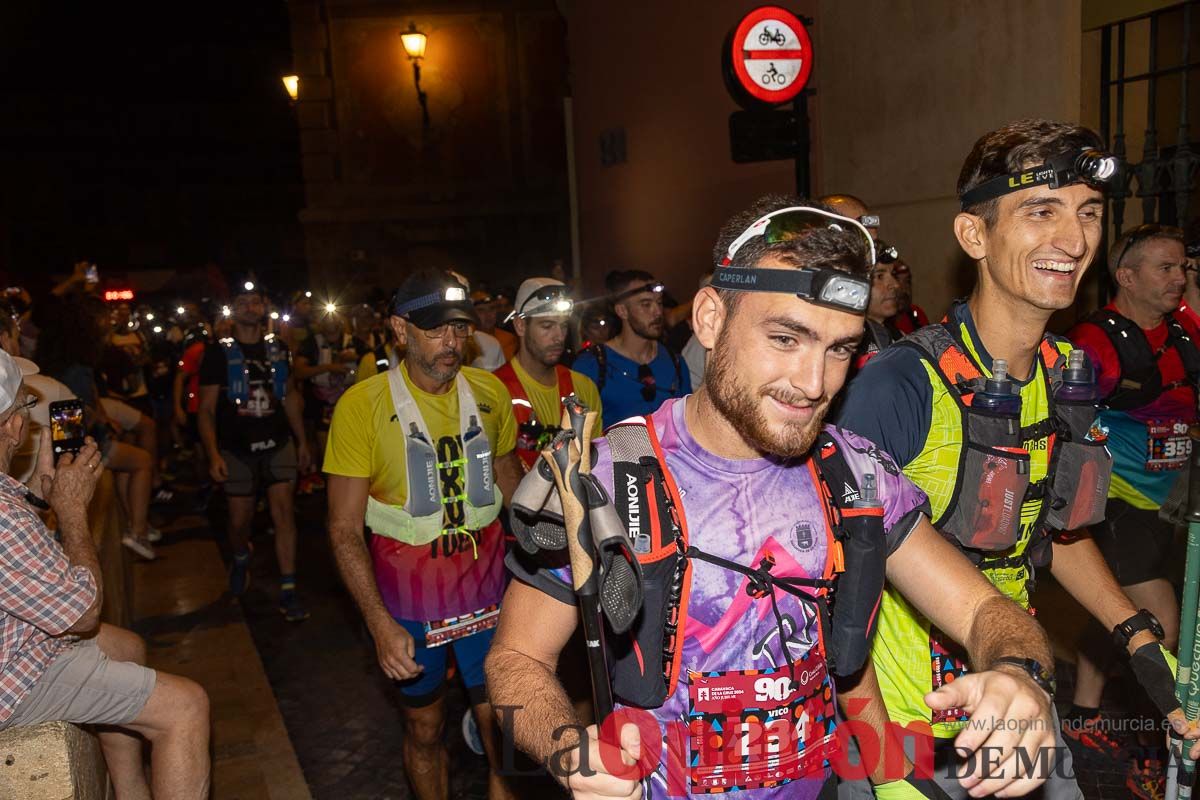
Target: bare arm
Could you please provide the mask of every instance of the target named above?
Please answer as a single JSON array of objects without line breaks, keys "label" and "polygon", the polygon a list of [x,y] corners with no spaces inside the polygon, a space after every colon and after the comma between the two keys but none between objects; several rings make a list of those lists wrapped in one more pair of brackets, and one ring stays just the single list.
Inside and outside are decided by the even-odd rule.
[{"label": "bare arm", "polygon": [[[1031,616],[1009,599],[1005,597],[953,546],[942,538],[924,518],[910,536],[887,561],[887,579],[923,614],[938,628],[966,647],[975,670],[985,670],[1000,656],[1013,656],[1035,659],[1045,665],[1053,665],[1052,651],[1046,634]],[[932,575],[938,575],[938,581],[929,580]]]},{"label": "bare arm", "polygon": [[173,412],[176,418],[185,418],[184,390],[185,376],[181,369],[177,369],[173,379],[173,388],[172,392],[173,404]]},{"label": "bare arm", "polygon": [[220,387],[216,385],[201,385],[200,390],[200,400],[197,424],[201,441],[210,459],[219,456],[219,450],[216,433],[215,414]]},{"label": "bare arm", "polygon": [[384,604],[376,584],[371,559],[363,538],[365,514],[370,480],[329,474],[327,485],[329,508],[328,522],[331,544],[340,575],[359,608],[375,642],[378,661],[385,674],[397,681],[417,676],[421,669],[413,659],[415,648],[411,635],[395,621]]},{"label": "bare arm", "polygon": [[[872,661],[868,659],[866,666],[854,678],[840,678],[836,680],[838,705],[847,720],[865,723],[873,731],[879,750],[869,777],[873,785],[896,780],[910,771],[911,763],[905,756],[902,743],[891,736],[892,728],[889,724],[890,720]],[[872,746],[863,744],[856,730],[854,735],[860,740],[859,753],[874,755]],[[898,770],[892,768],[893,761],[900,766]],[[863,755],[863,763],[867,763],[868,755]]]},{"label": "bare arm", "polygon": [[[577,732],[567,727],[578,723],[573,707],[555,673],[559,655],[576,627],[578,616],[575,608],[560,602],[519,581],[512,581],[501,604],[499,625],[485,663],[485,669],[490,700],[493,706],[515,706],[513,733],[516,745],[545,766],[556,753],[578,745],[579,739]],[[550,763],[552,774],[561,781],[561,776]]]},{"label": "bare arm", "polygon": [[311,364],[309,359],[305,356],[298,355],[294,358],[293,367],[293,371],[296,378],[301,381],[311,378],[323,373],[338,372],[343,373],[347,371],[346,367],[341,362],[332,362],[328,364]]},{"label": "bare arm", "polygon": [[[101,471],[101,456],[94,442],[89,437],[78,455],[64,454],[56,466],[40,465],[44,493],[58,520],[64,554],[72,567],[82,566],[92,574],[96,585],[96,595],[91,605],[73,625],[67,629],[67,633],[81,633],[93,630],[99,624],[103,600],[103,588],[102,575],[87,516],[87,509]],[[48,432],[43,430],[38,461],[53,460]],[[53,479],[49,477],[49,470],[53,470]]]},{"label": "bare arm", "polygon": [[514,450],[496,459],[494,463],[495,479],[503,498],[503,504],[507,506],[523,476],[523,468]]},{"label": "bare arm", "polygon": [[298,381],[293,378],[283,402],[285,412],[290,428],[299,448],[306,449],[307,443],[303,419],[304,402],[302,389]]},{"label": "bare arm", "polygon": [[[1139,611],[1124,593],[1090,535],[1074,537],[1068,542],[1054,541],[1051,572],[1060,585],[1073,597],[1106,629],[1111,629]],[[1147,630],[1138,632],[1129,642],[1128,649],[1131,655],[1139,646],[1156,641],[1154,635]]]}]

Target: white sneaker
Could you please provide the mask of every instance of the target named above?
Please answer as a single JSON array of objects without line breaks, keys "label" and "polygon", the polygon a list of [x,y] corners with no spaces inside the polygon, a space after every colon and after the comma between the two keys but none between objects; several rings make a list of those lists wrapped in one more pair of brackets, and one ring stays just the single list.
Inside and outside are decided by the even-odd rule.
[{"label": "white sneaker", "polygon": [[122,539],[122,544],[147,561],[156,559],[156,553],[149,543],[135,538],[132,534],[127,534]]}]

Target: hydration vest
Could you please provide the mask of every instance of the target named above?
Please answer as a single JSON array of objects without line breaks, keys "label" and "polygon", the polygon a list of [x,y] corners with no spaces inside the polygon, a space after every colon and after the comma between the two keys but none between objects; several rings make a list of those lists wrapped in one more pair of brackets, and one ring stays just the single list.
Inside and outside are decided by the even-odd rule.
[{"label": "hydration vest", "polygon": [[[1048,417],[1023,427],[1018,419],[973,407],[974,394],[985,389],[985,379],[951,324],[946,321],[919,330],[895,345],[912,348],[934,369],[957,404],[961,422],[959,458],[948,505],[932,525],[983,569],[1043,566],[1050,564],[1050,529],[1068,530],[1096,523],[1103,519],[1112,463],[1103,435],[1092,429],[1097,414],[1096,403],[1055,401],[1054,395],[1061,382],[1070,343],[1051,334],[1044,335],[1038,352],[1047,384]],[[1029,543],[1021,555],[1012,559],[991,555],[1013,547],[1020,540],[1022,504],[1040,498],[1043,503]],[[1040,481],[1030,482],[1030,456],[1023,443],[1047,438],[1047,474]]]},{"label": "hydration vest", "polygon": [[[227,363],[228,398],[238,405],[245,404],[249,399],[249,376],[242,348],[235,338],[220,339],[225,352]],[[289,364],[286,350],[280,345],[273,334],[267,334],[264,338],[272,377],[274,397],[282,402],[286,396],[289,372]]]},{"label": "hydration vest", "polygon": [[[1166,317],[1167,336],[1162,346],[1153,352],[1146,335],[1136,323],[1112,309],[1100,309],[1086,319],[1104,332],[1117,354],[1119,366],[1119,379],[1114,389],[1104,401],[1108,408],[1121,411],[1133,410],[1151,404],[1163,394],[1181,386],[1200,387],[1200,350],[1185,331],[1175,311]],[[1174,348],[1178,354],[1185,370],[1185,378],[1164,385],[1158,363],[1167,350]]]},{"label": "hydration vest", "polygon": [[[510,360],[493,373],[508,388],[512,401],[512,409],[518,428],[516,449],[519,456],[527,468],[531,468],[537,461],[540,451],[547,444],[543,440],[547,435],[552,436],[560,430],[559,420],[542,421],[537,418],[527,392],[520,380]],[[573,380],[569,368],[556,364],[555,371],[560,400],[574,394]]]},{"label": "hydration vest", "polygon": [[[317,333],[313,336],[317,349],[317,365],[327,365],[333,363],[334,347],[323,334]],[[333,374],[326,372],[314,376],[310,379],[314,385],[321,388],[329,388],[335,383]],[[348,335],[343,335],[341,345],[342,350],[353,346],[353,338]],[[343,383],[350,381],[353,376],[340,376],[336,377]]]},{"label": "hydration vest", "polygon": [[[501,492],[494,482],[491,446],[480,422],[481,416],[467,380],[460,371],[455,378],[463,452],[460,458],[450,463],[439,462],[436,449],[421,414],[401,372],[401,367],[388,370],[389,386],[397,420],[405,432],[407,487],[406,499],[403,507],[381,502],[368,496],[365,522],[373,533],[411,545],[424,545],[445,534],[464,533],[469,536],[497,519],[501,508]],[[443,494],[440,468],[457,465],[464,478],[464,489],[462,495],[448,496]],[[462,525],[451,527],[444,526],[445,505],[459,501],[463,503],[465,518]]]},{"label": "hydration vest", "polygon": [[395,367],[400,363],[394,348],[389,348],[386,341],[382,341],[373,349],[373,356],[377,374],[382,374]]},{"label": "hydration vest", "polygon": [[[820,526],[827,535],[826,562],[819,578],[773,577],[774,560],[768,555],[757,564],[743,565],[706,553],[690,543],[684,507],[650,417],[633,417],[608,428],[606,434],[613,462],[613,496],[623,499],[616,506],[629,546],[638,561],[643,597],[641,610],[628,628],[608,637],[614,695],[627,706],[659,708],[674,692],[681,672],[682,638],[687,628],[691,561],[699,559],[749,578],[748,593],[755,598],[769,597],[774,608],[776,588],[815,604],[821,632],[819,643],[834,675],[851,675],[866,663],[884,587],[886,552],[882,506],[848,508],[859,495],[859,484],[832,436],[822,430],[807,465],[822,503]],[[513,527],[518,543],[528,552],[565,547],[565,533],[551,503],[542,508],[547,478],[540,468],[529,471],[513,499]],[[842,501],[828,489],[825,476],[848,491]],[[540,499],[523,508],[523,490]],[[788,639],[775,607],[782,643]],[[838,580],[843,572],[851,573],[850,580]],[[541,512],[527,513],[535,505]]]},{"label": "hydration vest", "polygon": [[[607,380],[607,346],[602,342],[584,346],[587,352],[591,353],[597,361],[598,369],[596,384],[598,391],[602,392]],[[667,391],[669,397],[677,397],[676,393],[682,385],[682,363],[680,357],[668,347],[660,342],[658,346],[664,350],[671,359],[675,372],[675,382]]]}]

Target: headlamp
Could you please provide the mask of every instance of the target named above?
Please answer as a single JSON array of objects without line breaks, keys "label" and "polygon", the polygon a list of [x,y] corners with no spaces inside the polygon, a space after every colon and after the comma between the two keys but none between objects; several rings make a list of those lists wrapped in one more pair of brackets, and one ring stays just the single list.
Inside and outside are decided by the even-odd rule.
[{"label": "headlamp", "polygon": [[276,311],[272,311],[269,316],[273,320],[279,320],[280,318],[280,314]]},{"label": "headlamp", "polygon": [[612,297],[612,302],[619,302],[640,293],[645,292],[662,293],[666,287],[661,282],[653,281],[630,288]]},{"label": "headlamp", "polygon": [[182,306],[178,306],[176,309],[176,313],[181,316],[185,314],[186,313],[186,309]]},{"label": "headlamp", "polygon": [[716,288],[738,291],[750,291],[792,294],[806,301],[843,311],[860,315],[865,313],[869,302],[870,284],[867,279],[838,270],[819,268],[779,269],[745,269],[722,266],[716,269],[711,285]]},{"label": "headlamp", "polygon": [[988,180],[963,194],[960,198],[961,208],[965,210],[978,204],[1013,192],[1044,185],[1051,189],[1057,189],[1081,182],[1097,189],[1104,190],[1120,172],[1121,162],[1119,158],[1106,152],[1085,147],[1076,154],[1068,153],[1051,158],[1041,166],[1004,175]]},{"label": "headlamp", "polygon": [[877,250],[876,263],[889,264],[896,262],[899,257],[898,249],[893,245],[889,245],[881,240],[876,241]]},{"label": "headlamp", "polygon": [[460,285],[446,287],[438,291],[417,297],[402,303],[394,304],[391,314],[403,317],[416,310],[445,303],[461,303],[467,301],[467,291]]},{"label": "headlamp", "polygon": [[225,305],[226,306],[222,306],[222,315],[225,317],[230,317],[232,312],[229,306]]},{"label": "headlamp", "polygon": [[879,228],[881,224],[879,215],[871,214],[866,214],[858,217],[857,220],[861,225],[867,228]]},{"label": "headlamp", "polygon": [[331,302],[327,302],[324,306],[325,314],[333,314],[337,312],[337,307],[335,303]]},{"label": "headlamp", "polygon": [[467,298],[466,290],[461,287],[448,287],[445,291],[444,296],[445,302],[461,302],[466,300]]},{"label": "headlamp", "polygon": [[243,287],[244,291],[249,292],[254,291],[255,285],[253,281],[248,280],[243,283]]},{"label": "headlamp", "polygon": [[524,318],[540,315],[569,315],[573,309],[573,301],[567,296],[569,289],[566,285],[553,285],[541,289],[527,297],[519,309],[515,309],[509,318],[516,316]]}]

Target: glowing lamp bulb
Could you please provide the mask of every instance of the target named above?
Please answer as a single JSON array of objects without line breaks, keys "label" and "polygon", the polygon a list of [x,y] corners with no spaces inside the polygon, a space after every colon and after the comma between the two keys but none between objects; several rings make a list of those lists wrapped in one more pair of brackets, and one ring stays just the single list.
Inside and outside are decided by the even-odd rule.
[{"label": "glowing lamp bulb", "polygon": [[244,290],[248,292],[254,290],[255,284],[251,281],[246,281],[243,285]]},{"label": "glowing lamp bulb", "polygon": [[310,291],[305,291],[304,295],[307,299],[312,297],[312,292]]},{"label": "glowing lamp bulb", "polygon": [[270,314],[270,318],[273,320],[279,320],[280,316],[278,312],[272,311]]},{"label": "glowing lamp bulb", "polygon": [[337,306],[331,302],[327,302],[324,307],[327,314],[332,314],[336,312]]},{"label": "glowing lamp bulb", "polygon": [[285,313],[282,317],[282,321],[285,322],[290,322],[290,315]]},{"label": "glowing lamp bulb", "polygon": [[152,313],[147,313],[144,318],[148,321],[153,321],[154,319],[154,314]]},{"label": "glowing lamp bulb", "polygon": [[298,98],[299,76],[294,75],[287,75],[282,77],[282,82],[289,97],[294,103]]},{"label": "glowing lamp bulb", "polygon": [[183,306],[177,306],[176,311],[177,315],[184,315],[186,310]]},{"label": "glowing lamp bulb", "polygon": [[222,307],[222,315],[226,317],[231,317],[231,311],[230,307],[226,305]]},{"label": "glowing lamp bulb", "polygon": [[153,331],[154,333],[158,334],[162,333],[163,329],[161,326],[157,325],[153,327]]}]

